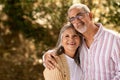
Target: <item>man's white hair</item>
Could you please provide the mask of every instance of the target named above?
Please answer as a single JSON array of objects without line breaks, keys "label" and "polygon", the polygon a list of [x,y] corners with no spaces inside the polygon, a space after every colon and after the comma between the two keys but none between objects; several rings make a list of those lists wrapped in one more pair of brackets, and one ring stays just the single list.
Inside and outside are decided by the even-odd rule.
[{"label": "man's white hair", "polygon": [[89,14],[90,10],[86,5],[79,3],[75,3],[77,4],[74,4],[71,6],[70,7],[68,10],[68,13],[73,9],[75,8],[82,9],[87,12],[88,12]]}]

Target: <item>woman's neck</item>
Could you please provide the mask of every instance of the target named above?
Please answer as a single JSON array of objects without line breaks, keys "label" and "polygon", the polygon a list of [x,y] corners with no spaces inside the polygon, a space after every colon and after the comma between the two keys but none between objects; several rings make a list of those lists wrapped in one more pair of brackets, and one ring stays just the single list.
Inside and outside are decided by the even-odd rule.
[{"label": "woman's neck", "polygon": [[72,51],[68,50],[70,51],[65,51],[65,54],[72,58],[74,57],[75,51]]}]

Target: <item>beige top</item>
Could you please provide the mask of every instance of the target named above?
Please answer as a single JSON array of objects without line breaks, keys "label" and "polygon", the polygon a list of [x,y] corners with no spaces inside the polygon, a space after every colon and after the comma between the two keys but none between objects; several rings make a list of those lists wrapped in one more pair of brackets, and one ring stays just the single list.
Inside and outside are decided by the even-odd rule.
[{"label": "beige top", "polygon": [[66,58],[64,54],[59,55],[59,58],[56,59],[56,60],[58,64],[56,66],[58,67],[54,68],[56,69],[50,70],[46,68],[45,69],[43,73],[44,75],[45,80],[70,80],[70,73],[68,65]]}]

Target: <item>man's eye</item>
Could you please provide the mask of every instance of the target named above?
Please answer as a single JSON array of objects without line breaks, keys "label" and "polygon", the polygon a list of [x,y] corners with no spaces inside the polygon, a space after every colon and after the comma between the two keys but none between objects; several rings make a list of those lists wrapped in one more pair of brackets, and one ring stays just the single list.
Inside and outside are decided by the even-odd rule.
[{"label": "man's eye", "polygon": [[75,18],[70,18],[70,21],[73,21],[74,19]]}]

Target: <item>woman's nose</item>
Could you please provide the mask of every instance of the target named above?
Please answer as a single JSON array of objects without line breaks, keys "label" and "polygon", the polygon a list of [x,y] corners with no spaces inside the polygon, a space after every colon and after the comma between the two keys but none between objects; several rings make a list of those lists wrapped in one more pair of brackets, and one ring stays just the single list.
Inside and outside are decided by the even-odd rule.
[{"label": "woman's nose", "polygon": [[70,40],[74,40],[74,37],[70,37]]}]

